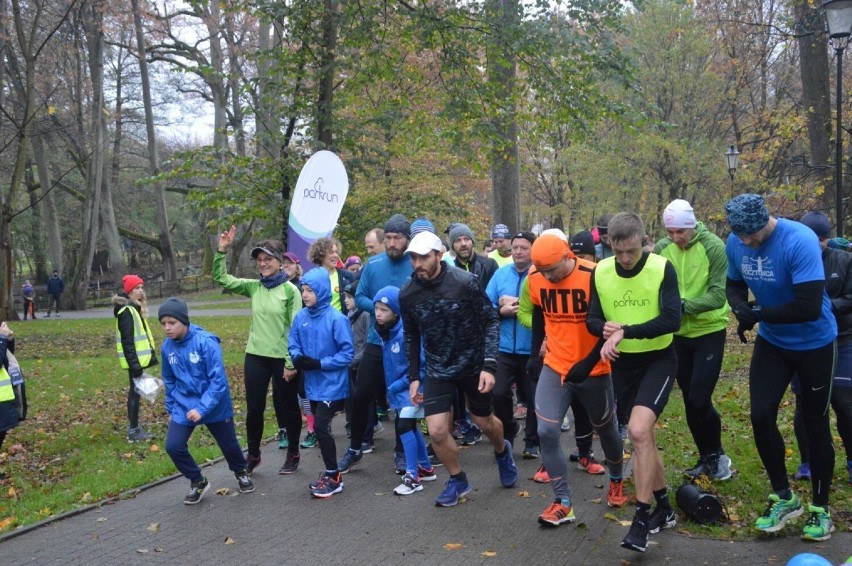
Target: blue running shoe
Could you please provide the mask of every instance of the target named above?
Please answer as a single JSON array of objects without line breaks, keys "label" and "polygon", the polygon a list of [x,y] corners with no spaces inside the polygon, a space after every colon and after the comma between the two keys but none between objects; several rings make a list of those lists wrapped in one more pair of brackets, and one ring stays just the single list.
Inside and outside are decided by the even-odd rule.
[{"label": "blue running shoe", "polygon": [[502,455],[495,455],[501,484],[506,488],[511,488],[515,486],[517,482],[519,474],[512,455],[512,446],[510,442],[504,439],[504,451]]},{"label": "blue running shoe", "polygon": [[470,493],[471,489],[469,482],[465,480],[461,481],[451,478],[446,482],[444,491],[439,495],[435,502],[436,506],[449,507],[457,505],[460,499]]},{"label": "blue running shoe", "polygon": [[342,474],[348,473],[351,467],[361,461],[364,456],[348,447],[338,464],[338,471]]}]

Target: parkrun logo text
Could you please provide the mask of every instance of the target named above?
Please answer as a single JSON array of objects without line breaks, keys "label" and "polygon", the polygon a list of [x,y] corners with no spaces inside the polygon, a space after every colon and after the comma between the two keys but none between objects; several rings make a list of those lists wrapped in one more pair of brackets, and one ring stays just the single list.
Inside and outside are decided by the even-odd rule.
[{"label": "parkrun logo text", "polygon": [[628,290],[621,299],[615,299],[613,302],[613,308],[634,307],[642,307],[650,305],[650,300],[647,298],[640,299],[633,297],[633,291]]},{"label": "parkrun logo text", "polygon": [[334,193],[323,191],[322,188],[324,182],[321,177],[315,181],[313,188],[306,187],[303,192],[303,198],[307,198],[325,201],[331,203],[337,203],[339,199],[338,195]]}]

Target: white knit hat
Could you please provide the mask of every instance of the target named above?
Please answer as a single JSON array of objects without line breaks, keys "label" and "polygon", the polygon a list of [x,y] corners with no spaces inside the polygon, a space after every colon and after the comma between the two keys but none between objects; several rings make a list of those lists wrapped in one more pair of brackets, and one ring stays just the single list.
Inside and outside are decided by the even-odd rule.
[{"label": "white knit hat", "polygon": [[675,199],[665,209],[663,215],[663,220],[664,224],[667,229],[694,228],[696,225],[696,220],[692,206],[686,200],[680,199]]}]

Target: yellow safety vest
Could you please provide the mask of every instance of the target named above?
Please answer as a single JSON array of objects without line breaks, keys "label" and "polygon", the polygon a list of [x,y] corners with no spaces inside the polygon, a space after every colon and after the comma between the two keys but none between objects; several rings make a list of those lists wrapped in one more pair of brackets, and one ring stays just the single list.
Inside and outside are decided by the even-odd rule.
[{"label": "yellow safety vest", "polygon": [[[132,316],[134,325],[134,346],[137,357],[142,368],[147,367],[152,359],[154,343],[151,331],[147,321],[141,317],[137,309],[131,306],[126,306],[119,310],[119,315],[125,310],[129,310]],[[118,317],[116,317],[116,345],[121,367],[125,369],[129,369],[129,365],[124,354],[120,332],[118,326]]]},{"label": "yellow safety vest", "polygon": [[[660,313],[660,289],[663,281],[667,260],[656,254],[650,254],[640,273],[630,278],[624,278],[617,275],[615,257],[607,258],[598,263],[595,273],[595,286],[605,318],[609,321],[614,321],[624,324],[640,324],[656,318]],[[666,348],[673,340],[673,334],[669,333],[654,338],[642,339],[623,339],[618,346],[619,351],[627,353],[638,353],[656,351]]]},{"label": "yellow safety vest", "polygon": [[14,390],[11,377],[8,372],[4,367],[0,366],[0,402],[10,401],[15,398]]}]

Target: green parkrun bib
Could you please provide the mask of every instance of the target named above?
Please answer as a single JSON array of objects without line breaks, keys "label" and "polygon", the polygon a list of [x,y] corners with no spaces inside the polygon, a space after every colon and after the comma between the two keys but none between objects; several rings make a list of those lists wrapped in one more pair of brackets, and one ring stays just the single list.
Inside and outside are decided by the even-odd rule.
[{"label": "green parkrun bib", "polygon": [[[649,254],[646,263],[640,272],[631,278],[620,277],[616,272],[616,262],[614,257],[607,258],[598,263],[595,273],[595,286],[606,320],[629,325],[644,323],[660,315],[660,290],[664,275],[667,260],[656,254]],[[641,353],[664,349],[672,343],[673,334],[669,333],[654,338],[644,339],[623,339],[618,346],[619,351],[627,353]]]}]

